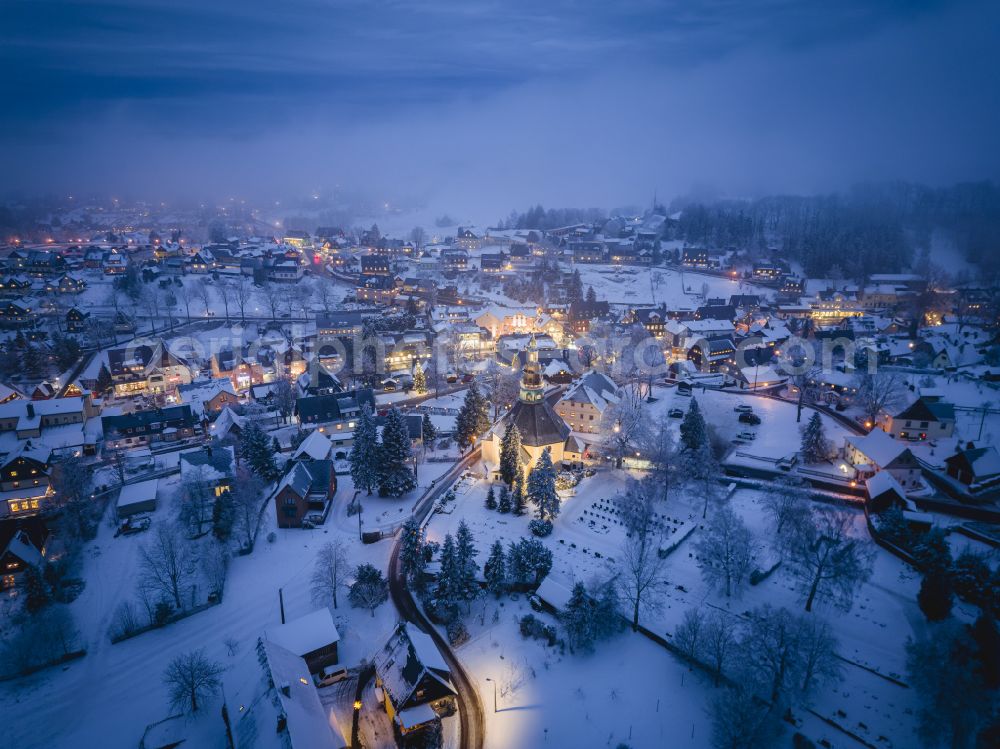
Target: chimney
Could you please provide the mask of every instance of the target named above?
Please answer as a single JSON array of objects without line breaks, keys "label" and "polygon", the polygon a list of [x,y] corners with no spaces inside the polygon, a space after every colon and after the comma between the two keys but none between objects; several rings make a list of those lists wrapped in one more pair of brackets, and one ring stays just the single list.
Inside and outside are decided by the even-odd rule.
[{"label": "chimney", "polygon": [[30,419],[35,417],[35,411],[33,403],[27,403],[26,408],[27,415]]},{"label": "chimney", "polygon": [[286,697],[290,696],[290,683],[286,681],[282,681],[279,686],[280,690]]}]

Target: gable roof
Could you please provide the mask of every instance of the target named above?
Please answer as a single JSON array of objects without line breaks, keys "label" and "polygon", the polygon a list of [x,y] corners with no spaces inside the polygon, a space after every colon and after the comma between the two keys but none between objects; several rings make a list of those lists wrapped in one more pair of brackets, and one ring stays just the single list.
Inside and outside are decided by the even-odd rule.
[{"label": "gable roof", "polygon": [[375,654],[373,661],[384,688],[396,706],[404,705],[411,699],[417,687],[425,677],[436,681],[449,692],[455,694],[450,681],[450,671],[430,636],[402,621],[381,651]]},{"label": "gable roof", "polygon": [[305,456],[313,460],[321,460],[325,459],[329,456],[332,446],[330,439],[325,434],[314,428],[298,447],[292,456],[294,460],[298,460]]},{"label": "gable roof", "polygon": [[925,401],[923,398],[919,398],[895,417],[896,420],[937,421],[955,419],[954,407],[951,403]]},{"label": "gable roof", "polygon": [[888,465],[903,455],[910,452],[909,448],[897,441],[880,429],[873,429],[868,435],[862,436],[849,435],[845,440],[878,466],[883,467]]},{"label": "gable roof", "polygon": [[340,639],[331,613],[326,606],[303,616],[283,624],[276,625],[265,630],[265,638],[274,643],[301,657],[307,654],[336,642]]}]

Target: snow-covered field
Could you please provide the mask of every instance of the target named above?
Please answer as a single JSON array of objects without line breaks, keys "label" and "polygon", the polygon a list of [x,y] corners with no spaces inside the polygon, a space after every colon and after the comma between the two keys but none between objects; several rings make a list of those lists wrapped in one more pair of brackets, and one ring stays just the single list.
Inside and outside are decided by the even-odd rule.
[{"label": "snow-covered field", "polygon": [[[633,746],[655,746],[659,725],[646,695],[662,696],[670,727],[682,719],[695,725],[696,740],[683,745],[698,746],[707,739],[704,711],[712,692],[688,679],[686,688],[680,687],[680,673],[687,670],[663,649],[631,631],[599,646],[596,656],[556,656],[532,642],[522,642],[507,602],[498,621],[458,652],[481,680],[508,669],[511,658],[527,658],[536,676],[525,680],[524,695],[515,703],[532,705],[512,716],[493,717],[503,724],[502,735],[515,737],[518,746],[543,746],[545,727],[563,732],[565,742],[583,735],[623,741],[625,707],[607,705],[610,690],[619,688],[635,695],[635,707],[643,733]],[[876,555],[872,579],[858,588],[852,610],[847,613],[821,602],[814,607],[814,615],[829,619],[840,642],[839,652],[846,660],[843,681],[817,694],[810,704],[817,713],[875,744],[879,736],[891,736],[897,747],[913,742],[915,694],[889,679],[905,679],[904,646],[907,638],[922,634],[925,620],[914,601],[920,578],[898,559],[873,545]],[[555,553],[551,578],[568,589],[576,581],[605,580],[615,572],[614,559],[625,543],[624,530],[606,508],[627,487],[628,473],[603,469],[577,486],[573,496],[564,497],[562,512],[545,544]],[[698,529],[667,558],[666,585],[659,608],[642,612],[640,620],[647,629],[669,637],[688,609],[713,605],[737,616],[767,602],[801,613],[804,601],[793,579],[781,569],[760,584],[746,589],[740,597],[727,600],[704,583],[693,555]],[[487,481],[467,478],[452,513],[432,517],[427,537],[439,541],[465,519],[476,538],[480,564],[484,562],[494,539],[506,542],[525,536],[530,515],[519,518],[484,509]],[[729,500],[764,545],[770,533],[758,490],[738,489]],[[684,496],[663,508],[665,526],[679,528],[676,537],[702,522],[700,499]],[[846,735],[809,716],[803,727],[815,739],[826,738],[843,747]],[[587,717],[564,726],[546,717],[565,704],[578,705]],[[865,535],[863,515],[856,511],[855,533]],[[488,703],[492,689],[482,691],[484,704]]]},{"label": "snow-covered field", "polygon": [[[316,552],[325,543],[339,537],[349,544],[351,564],[369,562],[385,570],[391,548],[390,540],[363,546],[358,539],[357,517],[346,515],[346,501],[353,493],[349,477],[340,477],[337,503],[324,527],[315,530],[275,529],[273,510],[266,513],[258,544],[251,555],[232,559],[223,603],[167,626],[112,645],[106,633],[118,602],[133,596],[136,553],[149,534],[113,538],[113,529],[103,523],[98,538],[86,547],[83,574],[88,586],[71,607],[89,654],[63,667],[52,668],[29,677],[0,684],[5,720],[3,746],[30,749],[37,747],[107,747],[116,749],[137,746],[146,725],[169,715],[168,695],[160,677],[172,657],[203,647],[209,657],[229,667],[252,647],[265,628],[280,622],[278,590],[282,590],[287,618],[295,618],[314,610],[308,587]],[[340,663],[354,667],[383,644],[398,619],[390,602],[378,607],[373,619],[367,610],[350,608],[343,594],[334,618],[340,634]],[[374,498],[365,501],[365,528],[402,516],[411,498],[400,502]],[[232,637],[240,644],[237,656],[229,656],[224,641]],[[428,484],[439,467],[428,465],[420,484]],[[220,720],[217,747],[224,746],[224,734]],[[274,544],[264,540],[272,530],[277,535]]]}]

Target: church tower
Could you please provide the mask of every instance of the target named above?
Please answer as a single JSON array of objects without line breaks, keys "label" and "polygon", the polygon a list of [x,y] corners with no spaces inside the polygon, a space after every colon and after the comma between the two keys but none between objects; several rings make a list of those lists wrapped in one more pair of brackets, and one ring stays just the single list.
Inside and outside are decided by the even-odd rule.
[{"label": "church tower", "polygon": [[532,334],[525,352],[525,358],[520,385],[519,399],[522,403],[529,404],[540,403],[544,397],[544,385],[538,359],[538,352],[534,334]]}]

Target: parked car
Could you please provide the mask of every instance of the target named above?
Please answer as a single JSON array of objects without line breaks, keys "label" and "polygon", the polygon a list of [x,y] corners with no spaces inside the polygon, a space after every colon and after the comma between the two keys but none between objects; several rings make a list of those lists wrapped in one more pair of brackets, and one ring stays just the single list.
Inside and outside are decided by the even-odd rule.
[{"label": "parked car", "polygon": [[737,439],[743,441],[752,441],[756,438],[756,434],[753,432],[747,431],[743,431],[737,434]]},{"label": "parked car", "polygon": [[346,678],[348,674],[346,668],[334,665],[322,669],[319,673],[314,675],[314,680],[317,687],[322,687],[329,686]]},{"label": "parked car", "polygon": [[684,418],[684,412],[682,409],[674,408],[667,413],[670,418]]},{"label": "parked car", "polygon": [[748,404],[740,404],[735,406],[733,410],[738,413],[752,413],[752,407]]},{"label": "parked car", "polygon": [[692,394],[692,386],[688,383],[683,382],[678,384],[677,389],[677,393],[678,395],[690,397]]},{"label": "parked car", "polygon": [[541,612],[543,609],[543,605],[541,600],[538,595],[532,594],[528,600],[531,607],[534,611]]},{"label": "parked car", "polygon": [[739,416],[738,421],[741,423],[748,424],[753,426],[761,424],[761,418],[752,412],[742,412]]},{"label": "parked car", "polygon": [[116,532],[115,536],[122,535],[129,535],[142,532],[149,529],[151,522],[150,517],[129,517],[121,524]]}]

